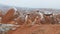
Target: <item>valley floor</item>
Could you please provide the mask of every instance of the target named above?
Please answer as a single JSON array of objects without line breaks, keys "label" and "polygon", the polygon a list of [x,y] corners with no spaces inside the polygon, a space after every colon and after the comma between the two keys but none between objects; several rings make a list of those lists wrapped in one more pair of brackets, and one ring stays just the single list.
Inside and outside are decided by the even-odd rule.
[{"label": "valley floor", "polygon": [[49,25],[45,24],[47,25],[40,25],[36,24],[32,26],[25,26],[23,25],[15,30],[16,31],[10,31],[6,33],[8,34],[60,34],[60,24],[56,24],[52,25],[51,24]]}]

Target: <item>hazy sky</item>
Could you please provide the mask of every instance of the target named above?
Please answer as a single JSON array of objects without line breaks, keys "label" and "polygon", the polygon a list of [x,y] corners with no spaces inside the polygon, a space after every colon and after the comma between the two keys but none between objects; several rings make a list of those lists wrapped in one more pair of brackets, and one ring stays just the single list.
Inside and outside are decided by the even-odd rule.
[{"label": "hazy sky", "polygon": [[12,6],[24,7],[37,8],[55,8],[60,9],[60,0],[0,0],[0,4],[2,4]]}]

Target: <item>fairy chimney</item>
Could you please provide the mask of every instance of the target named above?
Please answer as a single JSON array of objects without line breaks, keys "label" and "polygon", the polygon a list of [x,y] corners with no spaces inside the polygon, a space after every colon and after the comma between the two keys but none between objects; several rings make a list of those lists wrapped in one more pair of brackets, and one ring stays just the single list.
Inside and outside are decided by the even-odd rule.
[{"label": "fairy chimney", "polygon": [[44,17],[46,24],[50,24],[54,21],[52,20],[53,18],[53,13],[48,11],[44,12]]},{"label": "fairy chimney", "polygon": [[12,9],[9,9],[7,13],[4,15],[2,19],[2,23],[7,23],[13,20],[14,19],[14,15],[15,11],[18,11],[14,8],[10,8]]}]

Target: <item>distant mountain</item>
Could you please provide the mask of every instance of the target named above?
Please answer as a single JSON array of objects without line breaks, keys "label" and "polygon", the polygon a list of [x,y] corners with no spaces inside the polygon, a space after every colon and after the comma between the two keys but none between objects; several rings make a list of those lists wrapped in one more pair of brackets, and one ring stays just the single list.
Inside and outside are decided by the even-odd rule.
[{"label": "distant mountain", "polygon": [[[12,7],[12,6],[9,6],[0,4],[0,10],[1,8],[4,12],[5,11]],[[32,8],[21,7],[17,7],[13,6],[16,8],[19,10],[32,10]]]},{"label": "distant mountain", "polygon": [[4,11],[9,10],[7,9],[11,7],[10,6],[2,5],[0,5],[0,9]]},{"label": "distant mountain", "polygon": [[[60,9],[56,9],[48,8],[32,8],[20,7],[16,7],[18,11],[22,12],[35,10],[36,9],[40,10],[44,10],[44,12],[47,11],[53,11],[55,13],[60,13]],[[11,8],[13,6],[9,6],[0,4],[0,9],[4,12],[8,11],[10,7]],[[14,5],[14,7],[15,7],[15,6]]]}]

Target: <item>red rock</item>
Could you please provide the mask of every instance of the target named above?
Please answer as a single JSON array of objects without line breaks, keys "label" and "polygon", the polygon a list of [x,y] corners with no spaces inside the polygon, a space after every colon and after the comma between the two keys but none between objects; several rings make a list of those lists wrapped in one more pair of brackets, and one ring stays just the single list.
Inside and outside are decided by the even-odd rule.
[{"label": "red rock", "polygon": [[3,15],[1,9],[0,12],[0,17],[4,16]]},{"label": "red rock", "polygon": [[16,21],[19,25],[23,25],[25,21],[23,21],[25,20],[19,17],[18,18],[17,16]]},{"label": "red rock", "polygon": [[2,23],[6,23],[12,20],[13,20],[13,18],[15,10],[13,9],[9,9],[11,10],[7,10],[9,11],[4,15],[2,19]]}]

